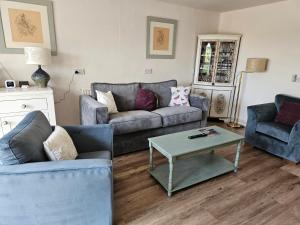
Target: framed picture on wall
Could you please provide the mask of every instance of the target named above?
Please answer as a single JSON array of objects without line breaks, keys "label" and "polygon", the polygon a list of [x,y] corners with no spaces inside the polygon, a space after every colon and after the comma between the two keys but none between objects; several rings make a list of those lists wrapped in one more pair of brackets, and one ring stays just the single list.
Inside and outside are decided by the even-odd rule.
[{"label": "framed picture on wall", "polygon": [[177,20],[161,18],[148,16],[147,19],[147,48],[146,57],[154,59],[175,59],[176,46],[177,26]]},{"label": "framed picture on wall", "polygon": [[52,55],[56,55],[57,51],[55,31],[53,8],[52,2],[47,0],[2,0],[0,3],[1,10],[0,11],[0,53],[13,54],[23,54],[24,52],[23,47],[41,47],[51,49]]}]

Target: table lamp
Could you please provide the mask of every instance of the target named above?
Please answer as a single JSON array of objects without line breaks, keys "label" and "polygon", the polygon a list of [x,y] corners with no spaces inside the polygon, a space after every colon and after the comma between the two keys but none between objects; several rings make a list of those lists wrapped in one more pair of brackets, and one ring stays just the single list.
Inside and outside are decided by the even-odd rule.
[{"label": "table lamp", "polygon": [[235,106],[233,103],[232,110],[232,112],[234,107],[235,108],[234,113],[234,117],[232,122],[231,120],[228,124],[229,127],[234,128],[240,128],[241,126],[238,122],[238,114],[237,116],[240,95],[241,87],[242,82],[244,74],[253,73],[261,73],[266,71],[267,69],[268,59],[264,58],[248,58],[247,60],[246,71],[242,71],[240,74],[239,78],[237,76],[237,79],[239,79],[238,84],[237,97],[236,96]]},{"label": "table lamp", "polygon": [[24,50],[26,60],[26,64],[33,65],[38,65],[38,69],[33,73],[31,77],[35,84],[37,86],[42,88],[47,87],[47,85],[50,79],[50,77],[48,73],[42,69],[42,66],[51,64],[51,53],[50,49],[43,48],[39,47],[25,47]]}]

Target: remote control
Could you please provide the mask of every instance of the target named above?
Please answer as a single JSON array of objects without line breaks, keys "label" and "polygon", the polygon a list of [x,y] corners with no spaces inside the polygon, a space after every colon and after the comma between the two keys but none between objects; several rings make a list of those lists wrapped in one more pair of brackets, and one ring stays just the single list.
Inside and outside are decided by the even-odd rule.
[{"label": "remote control", "polygon": [[196,135],[188,136],[189,139],[197,139],[195,138],[205,137],[209,135],[205,133],[203,133]]}]

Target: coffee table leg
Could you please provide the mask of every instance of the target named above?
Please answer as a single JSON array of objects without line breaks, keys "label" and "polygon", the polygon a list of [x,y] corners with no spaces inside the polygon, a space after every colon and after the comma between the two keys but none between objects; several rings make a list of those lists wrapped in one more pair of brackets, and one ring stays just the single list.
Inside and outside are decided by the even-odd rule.
[{"label": "coffee table leg", "polygon": [[236,154],[234,166],[234,172],[237,173],[239,161],[241,148],[242,144],[242,141],[240,141],[237,146]]},{"label": "coffee table leg", "polygon": [[154,168],[153,163],[153,149],[152,144],[153,143],[149,142],[149,155],[150,153],[149,158],[149,169],[152,170],[153,170],[153,166]]},{"label": "coffee table leg", "polygon": [[169,161],[169,175],[168,190],[168,197],[171,197],[172,193],[172,189],[173,183],[172,185],[173,177],[173,158],[170,158]]}]

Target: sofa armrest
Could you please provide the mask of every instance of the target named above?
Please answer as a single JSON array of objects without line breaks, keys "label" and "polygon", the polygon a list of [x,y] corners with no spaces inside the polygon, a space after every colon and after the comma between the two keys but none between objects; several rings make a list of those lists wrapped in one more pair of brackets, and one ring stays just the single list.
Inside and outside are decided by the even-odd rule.
[{"label": "sofa armrest", "polygon": [[108,111],[108,109],[106,105],[100,103],[90,96],[86,95],[81,95],[80,98],[80,116],[81,124],[84,125],[94,125],[100,123],[100,124],[104,124],[108,123],[109,116]]},{"label": "sofa armrest", "polygon": [[263,104],[250,106],[246,109],[248,109],[248,114],[250,114],[250,118],[254,119],[258,122],[260,122],[273,121],[275,118],[277,114],[277,110],[275,104],[276,103],[265,103],[267,104]]},{"label": "sofa armrest", "polygon": [[111,126],[112,125],[104,124],[98,124],[100,125],[88,126],[66,126],[64,127],[71,137],[78,152],[80,153],[98,151],[104,150],[111,151],[113,157],[113,130]]},{"label": "sofa armrest", "polygon": [[11,166],[4,166],[0,167],[0,177],[1,181],[0,190],[0,208],[5,209],[0,212],[1,218],[5,218],[5,224],[63,224],[67,225],[78,224],[78,220],[82,224],[102,224],[100,225],[112,224],[113,206],[113,194],[112,171],[111,160],[80,160],[34,163]]},{"label": "sofa armrest", "polygon": [[299,156],[298,159],[298,163],[300,160],[300,121],[298,121],[294,126],[291,132],[289,139],[289,147],[299,152],[298,155]]},{"label": "sofa armrest", "polygon": [[191,95],[189,96],[190,104],[193,108],[194,107],[201,109],[201,110],[206,112],[209,111],[209,99],[205,97],[198,95]]}]

